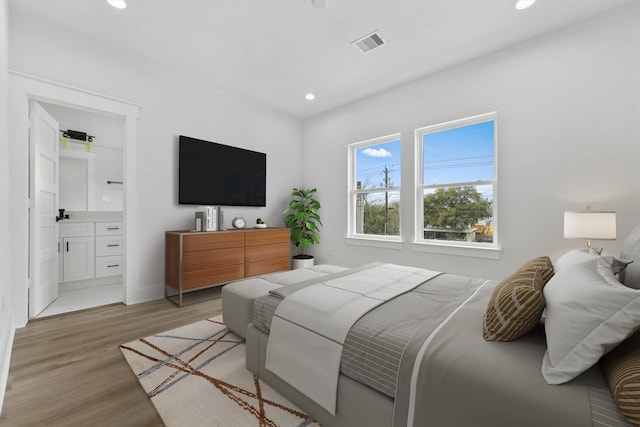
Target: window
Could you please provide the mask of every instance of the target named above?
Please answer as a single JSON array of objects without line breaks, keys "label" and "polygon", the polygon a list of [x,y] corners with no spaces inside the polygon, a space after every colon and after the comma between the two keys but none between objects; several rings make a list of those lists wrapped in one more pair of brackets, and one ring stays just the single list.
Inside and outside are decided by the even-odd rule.
[{"label": "window", "polygon": [[423,128],[416,130],[417,183],[416,224],[416,242],[422,242],[493,248],[497,248],[496,199],[495,200],[497,177],[495,164],[496,140],[496,112]]},{"label": "window", "polygon": [[401,142],[399,134],[395,134],[349,145],[349,236],[393,240],[400,240],[400,195],[401,173]]}]

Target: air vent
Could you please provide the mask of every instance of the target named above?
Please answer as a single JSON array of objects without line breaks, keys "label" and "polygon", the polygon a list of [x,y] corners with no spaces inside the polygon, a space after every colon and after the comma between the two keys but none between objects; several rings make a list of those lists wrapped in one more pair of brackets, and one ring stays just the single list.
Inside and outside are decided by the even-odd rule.
[{"label": "air vent", "polygon": [[386,43],[381,34],[377,30],[350,43],[356,46],[360,49],[362,53],[366,53]]}]

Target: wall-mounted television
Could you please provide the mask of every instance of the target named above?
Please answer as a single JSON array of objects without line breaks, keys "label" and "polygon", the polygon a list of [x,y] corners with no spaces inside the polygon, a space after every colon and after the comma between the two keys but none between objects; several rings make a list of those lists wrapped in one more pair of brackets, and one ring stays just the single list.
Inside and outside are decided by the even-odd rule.
[{"label": "wall-mounted television", "polygon": [[266,154],[180,135],[179,140],[179,204],[201,205],[208,206],[266,206]]}]

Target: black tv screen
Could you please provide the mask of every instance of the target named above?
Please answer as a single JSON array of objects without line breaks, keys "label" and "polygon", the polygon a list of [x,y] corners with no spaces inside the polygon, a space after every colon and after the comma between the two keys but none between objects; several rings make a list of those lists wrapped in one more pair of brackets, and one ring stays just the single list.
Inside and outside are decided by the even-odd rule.
[{"label": "black tv screen", "polygon": [[212,206],[216,205],[227,206],[266,206],[266,154],[179,135],[179,203],[184,204]]}]

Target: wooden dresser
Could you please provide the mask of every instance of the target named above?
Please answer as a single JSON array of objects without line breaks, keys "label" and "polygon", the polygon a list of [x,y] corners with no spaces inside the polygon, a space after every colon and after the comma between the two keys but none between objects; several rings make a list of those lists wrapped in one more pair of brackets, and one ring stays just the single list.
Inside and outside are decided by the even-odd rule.
[{"label": "wooden dresser", "polygon": [[285,228],[268,228],[262,229],[230,230],[210,232],[170,231],[165,232],[165,296],[177,305],[182,306],[184,293],[222,285],[235,280],[267,273],[289,269],[290,257],[289,230]]}]

